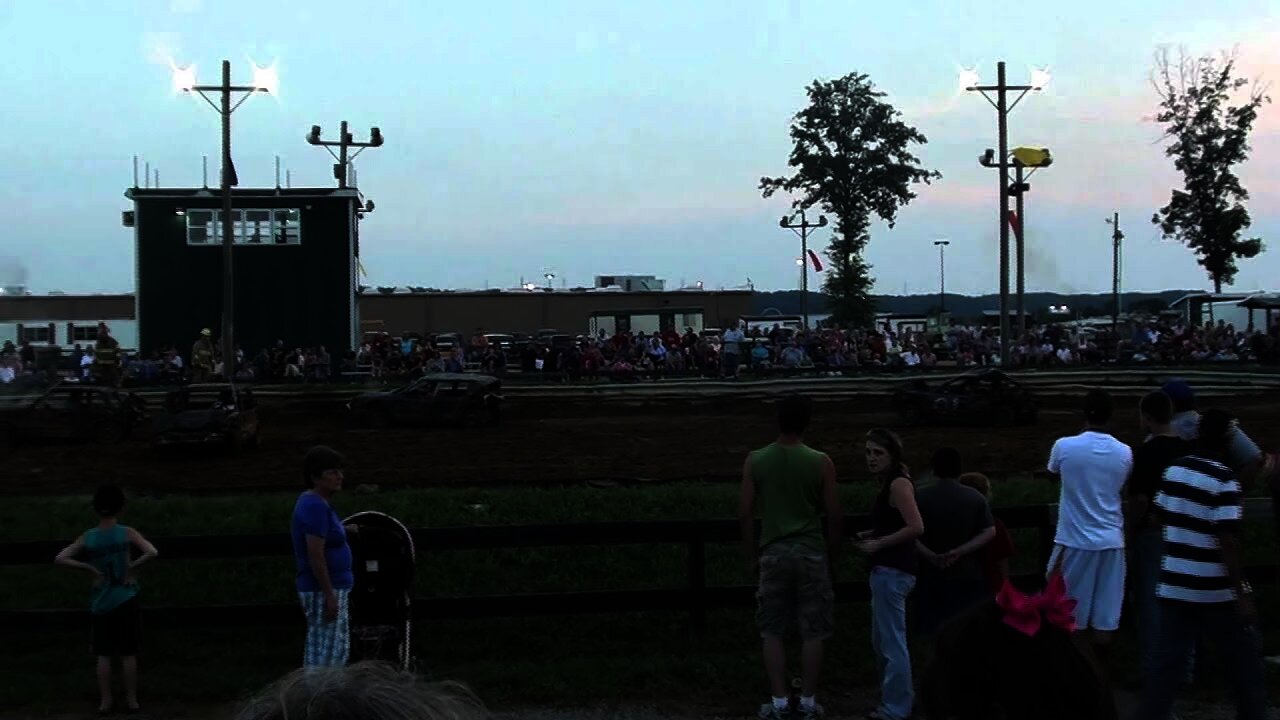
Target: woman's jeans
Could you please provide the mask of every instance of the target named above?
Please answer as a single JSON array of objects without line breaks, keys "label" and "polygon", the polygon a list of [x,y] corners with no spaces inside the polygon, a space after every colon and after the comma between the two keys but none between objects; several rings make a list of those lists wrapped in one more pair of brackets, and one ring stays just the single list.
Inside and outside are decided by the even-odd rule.
[{"label": "woman's jeans", "polygon": [[912,672],[907,640],[906,621],[906,600],[916,583],[916,576],[891,568],[877,566],[872,568],[869,579],[872,601],[872,643],[881,676],[881,698],[879,712],[887,720],[903,720],[911,715],[914,699]]}]

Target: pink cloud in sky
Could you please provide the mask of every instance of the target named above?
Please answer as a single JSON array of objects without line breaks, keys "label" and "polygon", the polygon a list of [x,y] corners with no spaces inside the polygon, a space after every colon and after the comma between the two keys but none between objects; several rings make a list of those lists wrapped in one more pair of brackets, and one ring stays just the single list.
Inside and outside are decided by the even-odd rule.
[{"label": "pink cloud in sky", "polygon": [[668,190],[649,193],[613,194],[605,197],[595,196],[578,196],[552,211],[540,212],[520,220],[534,225],[575,227],[586,226],[634,226],[678,224],[692,222],[713,221],[752,216],[772,212],[780,215],[789,209],[790,198],[780,196],[764,199],[748,185],[745,189],[703,191],[672,195]]}]

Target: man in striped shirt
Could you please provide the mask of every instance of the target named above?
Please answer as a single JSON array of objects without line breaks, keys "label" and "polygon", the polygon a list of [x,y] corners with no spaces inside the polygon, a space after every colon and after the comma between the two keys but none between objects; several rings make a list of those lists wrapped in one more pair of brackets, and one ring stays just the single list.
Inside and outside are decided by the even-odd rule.
[{"label": "man in striped shirt", "polygon": [[1210,410],[1201,414],[1196,452],[1171,464],[1165,471],[1155,503],[1164,523],[1162,568],[1156,593],[1160,601],[1160,643],[1152,675],[1146,679],[1137,720],[1164,720],[1170,717],[1175,694],[1196,642],[1205,634],[1220,643],[1229,681],[1233,687],[1240,720],[1264,720],[1266,700],[1257,619],[1250,586],[1243,577],[1239,534],[1243,515],[1240,482],[1226,464],[1233,418],[1223,410]]}]

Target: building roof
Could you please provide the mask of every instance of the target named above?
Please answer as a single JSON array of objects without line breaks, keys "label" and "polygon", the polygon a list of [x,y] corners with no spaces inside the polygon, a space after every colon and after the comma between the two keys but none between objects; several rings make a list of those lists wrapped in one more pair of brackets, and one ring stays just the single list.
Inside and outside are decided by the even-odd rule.
[{"label": "building roof", "polygon": [[133,294],[114,294],[0,295],[0,322],[10,323],[15,322],[64,320],[132,320],[135,314],[135,300]]},{"label": "building roof", "polygon": [[[354,188],[320,187],[309,188],[232,188],[232,198],[296,197],[300,198],[317,197],[327,197],[359,199],[359,191]],[[203,198],[215,199],[221,197],[220,189],[216,188],[134,188],[126,189],[124,196],[135,201],[147,199],[180,199]]]},{"label": "building roof", "polygon": [[1183,304],[1195,301],[1215,303],[1222,302],[1234,302],[1247,299],[1249,295],[1245,293],[1221,293],[1201,292],[1199,293],[1189,293],[1178,298],[1171,303],[1169,307],[1177,307]]},{"label": "building roof", "polygon": [[1250,309],[1280,309],[1280,293],[1263,293],[1250,296],[1239,303],[1239,306]]}]

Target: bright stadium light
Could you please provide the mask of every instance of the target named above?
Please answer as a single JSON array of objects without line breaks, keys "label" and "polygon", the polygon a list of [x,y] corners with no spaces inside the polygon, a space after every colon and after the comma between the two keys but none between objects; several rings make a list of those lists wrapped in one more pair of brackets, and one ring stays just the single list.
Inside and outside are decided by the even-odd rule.
[{"label": "bright stadium light", "polygon": [[277,94],[279,87],[279,79],[277,70],[274,62],[269,66],[263,67],[251,62],[253,77],[252,84],[257,91],[264,92],[271,94]]},{"label": "bright stadium light", "polygon": [[196,84],[196,64],[190,64],[184,67],[179,67],[175,65],[171,65],[173,90],[176,92],[190,92]]},{"label": "bright stadium light", "polygon": [[1042,90],[1049,84],[1051,77],[1048,68],[1032,68],[1030,76],[1030,84],[1033,89],[1038,91]]}]

